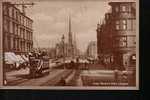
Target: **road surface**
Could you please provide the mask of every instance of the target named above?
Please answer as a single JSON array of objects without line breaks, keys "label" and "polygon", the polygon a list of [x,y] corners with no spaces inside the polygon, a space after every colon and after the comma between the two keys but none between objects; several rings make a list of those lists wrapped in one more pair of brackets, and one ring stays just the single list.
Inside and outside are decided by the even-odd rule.
[{"label": "road surface", "polygon": [[11,86],[52,86],[58,84],[59,80],[60,82],[61,77],[67,78],[67,76],[69,76],[72,72],[72,70],[59,69],[55,69],[51,70],[49,74],[48,75],[40,76],[42,77],[33,78],[29,78],[28,71],[27,69],[20,69],[22,70],[14,71],[6,73],[6,77],[8,81],[8,84],[6,85]]}]

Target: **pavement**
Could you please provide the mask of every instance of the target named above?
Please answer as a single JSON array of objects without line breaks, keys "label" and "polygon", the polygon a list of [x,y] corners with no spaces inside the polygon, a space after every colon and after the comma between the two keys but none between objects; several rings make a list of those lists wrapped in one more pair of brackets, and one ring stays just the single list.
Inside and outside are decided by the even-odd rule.
[{"label": "pavement", "polygon": [[122,76],[122,72],[118,72],[118,76],[116,80],[115,76],[115,72],[112,70],[83,70],[81,73],[81,77],[83,85],[86,86],[92,86],[90,85],[94,86],[92,85],[96,86],[94,85],[99,86],[110,86],[119,85],[124,86],[128,85],[128,83],[127,78],[124,78],[123,74]]},{"label": "pavement", "polygon": [[25,69],[15,70],[8,72],[6,72],[6,76],[7,82],[9,85],[15,85],[16,81],[17,82],[19,83],[24,81],[28,79],[25,79],[24,77],[24,79],[21,77],[18,76],[24,76],[29,74],[29,69],[27,68]]}]

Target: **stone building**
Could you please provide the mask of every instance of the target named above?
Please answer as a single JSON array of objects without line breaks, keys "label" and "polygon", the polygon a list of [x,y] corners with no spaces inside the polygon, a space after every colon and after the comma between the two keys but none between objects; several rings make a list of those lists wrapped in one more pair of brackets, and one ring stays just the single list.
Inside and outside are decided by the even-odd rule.
[{"label": "stone building", "polygon": [[98,55],[99,59],[104,62],[110,63],[115,66],[111,66],[111,67],[121,69],[135,68],[136,64],[135,65],[136,59],[136,3],[134,2],[109,2],[109,4],[111,7],[111,11],[105,14],[105,18],[102,22],[97,25],[97,37]]},{"label": "stone building", "polygon": [[94,59],[97,59],[97,45],[96,41],[91,41],[88,46],[87,48],[87,52],[86,50],[87,53],[87,56]]},{"label": "stone building", "polygon": [[2,3],[2,7],[3,15],[2,13],[3,21],[3,32],[4,52],[13,52],[17,54],[24,54],[30,51],[33,47],[33,31],[32,26],[33,20],[28,17],[23,13],[14,5],[9,2],[4,2]]}]

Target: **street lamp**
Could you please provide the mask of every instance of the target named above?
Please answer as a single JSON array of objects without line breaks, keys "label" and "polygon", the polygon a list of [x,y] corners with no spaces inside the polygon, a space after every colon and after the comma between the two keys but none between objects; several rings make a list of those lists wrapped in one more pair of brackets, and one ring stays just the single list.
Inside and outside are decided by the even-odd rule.
[{"label": "street lamp", "polygon": [[62,42],[63,46],[62,44],[63,48],[63,58],[64,70],[65,68],[65,43],[64,42],[65,38],[63,33],[62,40]]}]

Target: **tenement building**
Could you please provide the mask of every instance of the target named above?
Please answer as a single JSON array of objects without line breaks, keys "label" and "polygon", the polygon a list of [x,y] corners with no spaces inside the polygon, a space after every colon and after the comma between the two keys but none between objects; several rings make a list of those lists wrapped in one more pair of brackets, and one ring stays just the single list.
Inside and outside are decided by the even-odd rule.
[{"label": "tenement building", "polygon": [[2,13],[3,21],[3,34],[4,52],[14,52],[16,54],[24,54],[28,52],[32,49],[33,45],[33,31],[32,26],[33,20],[28,17],[23,13],[14,5],[8,2],[3,2],[2,7],[3,15]]},{"label": "tenement building", "polygon": [[112,66],[110,67],[113,69],[117,68],[122,70],[125,69],[135,69],[136,63],[135,64],[136,60],[136,6],[135,2],[109,2],[109,4],[111,7],[111,11],[105,14],[105,18],[102,22],[97,25],[97,43],[98,49],[97,47],[98,52],[98,56],[100,61],[104,63],[111,63]]}]

